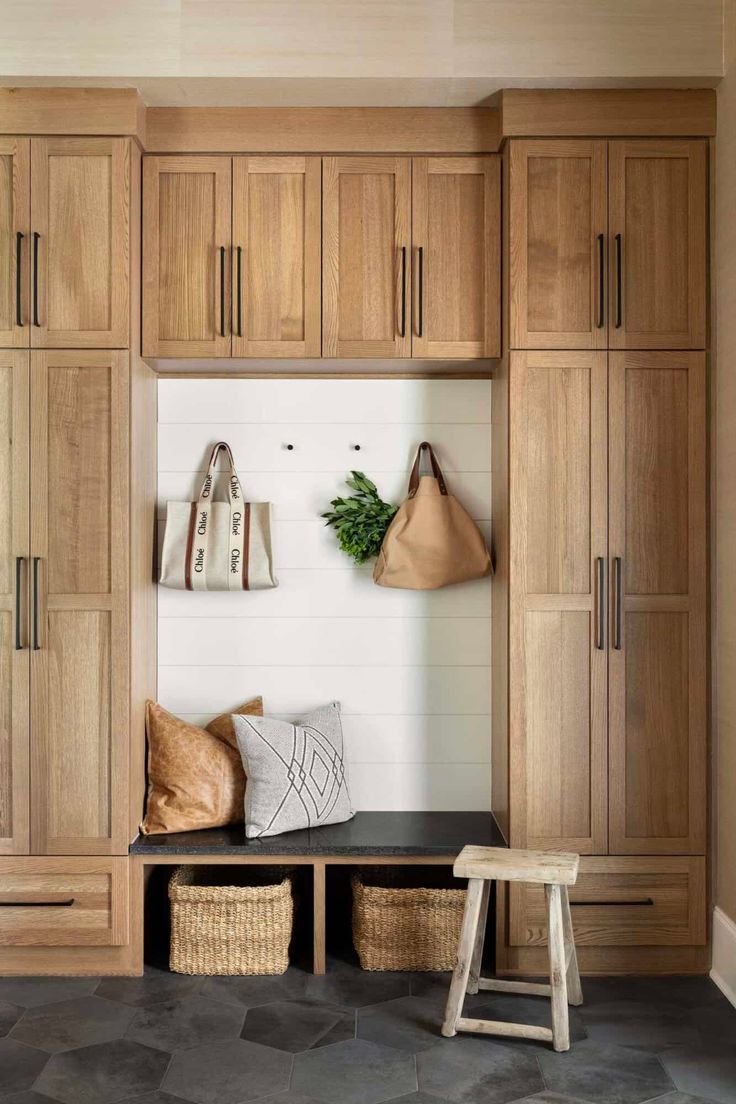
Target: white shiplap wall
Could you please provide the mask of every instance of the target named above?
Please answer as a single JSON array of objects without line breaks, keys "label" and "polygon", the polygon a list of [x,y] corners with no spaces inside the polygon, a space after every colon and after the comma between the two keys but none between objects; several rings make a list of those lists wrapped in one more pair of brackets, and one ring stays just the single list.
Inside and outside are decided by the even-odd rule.
[{"label": "white shiplap wall", "polygon": [[490,580],[482,580],[433,592],[392,591],[373,585],[370,567],[358,569],[337,548],[335,537],[318,516],[336,494],[347,493],[343,477],[352,467],[367,472],[388,501],[401,501],[416,446],[424,438],[433,442],[452,488],[490,536],[490,382],[474,380],[160,380],[159,385],[159,496],[162,519],[166,500],[189,500],[200,487],[203,465],[214,440],[230,442],[247,499],[274,503],[274,543],[279,589],[261,592],[196,594],[159,589],[159,697],[165,707],[198,723],[258,693],[263,695],[267,713],[295,717],[333,698],[342,702],[349,780],[357,809],[469,810],[490,808]]}]

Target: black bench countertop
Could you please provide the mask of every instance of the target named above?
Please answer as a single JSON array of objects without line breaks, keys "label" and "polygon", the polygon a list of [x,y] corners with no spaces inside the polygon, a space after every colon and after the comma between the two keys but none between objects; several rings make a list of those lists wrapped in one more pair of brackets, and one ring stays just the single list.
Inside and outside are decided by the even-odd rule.
[{"label": "black bench countertop", "polygon": [[244,857],[261,855],[338,856],[454,856],[467,844],[505,847],[506,843],[491,813],[477,812],[359,812],[348,822],[257,839],[246,839],[242,825],[164,835],[140,836],[130,845],[130,853],[144,856],[167,855],[240,855]]}]

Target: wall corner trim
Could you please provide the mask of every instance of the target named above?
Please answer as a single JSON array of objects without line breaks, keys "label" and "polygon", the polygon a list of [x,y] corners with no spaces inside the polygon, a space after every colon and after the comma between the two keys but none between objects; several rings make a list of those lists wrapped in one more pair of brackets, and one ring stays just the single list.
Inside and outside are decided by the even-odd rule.
[{"label": "wall corner trim", "polygon": [[719,907],[715,906],[713,912],[713,943],[712,966],[710,977],[729,1001],[736,1007],[736,923]]}]

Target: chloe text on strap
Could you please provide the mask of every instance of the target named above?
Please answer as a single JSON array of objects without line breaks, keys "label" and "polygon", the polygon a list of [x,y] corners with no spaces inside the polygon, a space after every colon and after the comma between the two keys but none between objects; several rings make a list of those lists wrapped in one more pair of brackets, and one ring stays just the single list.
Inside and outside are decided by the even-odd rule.
[{"label": "chloe text on strap", "polygon": [[191,503],[191,509],[185,558],[185,585],[187,590],[207,590],[207,569],[210,531],[212,494],[216,473],[216,462],[221,451],[225,452],[229,464],[228,499],[230,511],[228,547],[228,590],[248,589],[248,554],[250,519],[250,505],[244,501],[241,484],[235,469],[232,451],[227,443],[220,441],[213,447],[205,478],[197,501]]}]

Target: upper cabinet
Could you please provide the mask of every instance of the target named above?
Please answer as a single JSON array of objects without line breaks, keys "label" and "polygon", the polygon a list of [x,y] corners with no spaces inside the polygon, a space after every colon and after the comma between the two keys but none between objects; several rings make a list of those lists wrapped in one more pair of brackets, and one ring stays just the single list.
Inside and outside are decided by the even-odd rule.
[{"label": "upper cabinet", "polygon": [[234,157],[145,157],[144,162],[143,306],[143,355],[148,357],[359,358],[467,359],[500,356],[500,164],[497,156],[448,158],[273,156]]},{"label": "upper cabinet", "polygon": [[320,285],[321,166],[319,157],[236,157],[233,161],[232,250],[233,313],[232,318],[232,355],[259,357],[319,357],[321,320]]},{"label": "upper cabinet", "polygon": [[0,344],[7,347],[68,348],[123,348],[129,344],[129,239],[130,149],[128,139],[86,138],[0,138]]},{"label": "upper cabinet", "polygon": [[490,157],[414,158],[413,165],[412,245],[415,263],[414,295],[415,305],[411,356],[423,358],[473,358],[500,356],[500,163],[498,157]]},{"label": "upper cabinet", "polygon": [[701,140],[557,141],[512,141],[510,163],[510,339],[512,348],[696,349],[705,347],[706,187],[705,143]]},{"label": "upper cabinet", "polygon": [[615,141],[609,145],[610,327],[611,349],[703,349],[706,341],[706,163],[704,141],[659,141]]},{"label": "upper cabinet", "polygon": [[221,357],[230,355],[229,257],[231,238],[231,157],[148,157],[144,159],[143,266],[143,355],[155,357]]},{"label": "upper cabinet", "polygon": [[411,355],[410,311],[411,193],[411,161],[406,158],[378,157],[324,158],[323,173],[323,355],[327,357],[406,357]]}]

